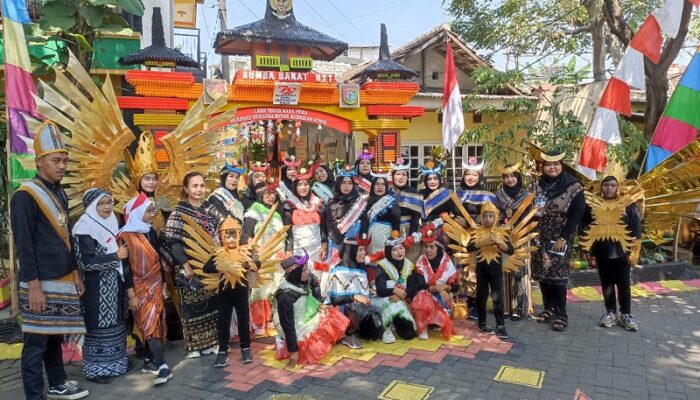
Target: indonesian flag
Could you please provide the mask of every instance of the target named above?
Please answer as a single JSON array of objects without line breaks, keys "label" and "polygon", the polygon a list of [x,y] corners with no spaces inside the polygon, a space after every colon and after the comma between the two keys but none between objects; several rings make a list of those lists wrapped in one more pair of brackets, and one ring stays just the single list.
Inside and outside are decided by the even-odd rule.
[{"label": "indonesian flag", "polygon": [[456,144],[460,136],[464,130],[464,121],[461,98],[455,65],[454,63],[452,46],[448,39],[445,66],[445,71],[443,97],[442,143],[445,148],[452,154]]}]

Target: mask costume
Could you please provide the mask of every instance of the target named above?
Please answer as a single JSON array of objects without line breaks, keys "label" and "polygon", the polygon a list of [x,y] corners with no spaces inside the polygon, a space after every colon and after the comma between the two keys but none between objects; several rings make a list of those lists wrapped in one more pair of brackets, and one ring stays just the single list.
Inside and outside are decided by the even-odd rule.
[{"label": "mask costume", "polygon": [[[386,178],[377,176],[373,178],[368,199],[366,208],[361,218],[361,234],[365,234],[372,239],[368,249],[370,255],[383,250],[385,242],[391,237],[391,232],[400,230],[401,214],[400,206],[396,202],[396,198],[389,193],[389,182]],[[385,193],[377,196],[375,187],[379,182],[383,182],[385,186]]]},{"label": "mask costume", "polygon": [[127,373],[126,334],[127,336],[126,319],[128,311],[127,290],[133,287],[130,269],[125,269],[117,255],[119,246],[117,242],[118,220],[112,211],[106,219],[98,213],[98,203],[108,201],[111,209],[113,202],[112,197],[103,189],[90,189],[83,195],[83,205],[85,212],[74,226],[72,232],[77,264],[85,286],[85,294],[81,297],[87,331],[83,348],[83,374],[90,380],[100,381]]},{"label": "mask costume", "polygon": [[[483,182],[483,174],[484,162],[478,163],[476,157],[470,157],[467,162],[462,164],[464,174],[458,188],[455,191],[458,198],[473,219],[477,220],[480,213],[480,208],[486,201],[495,202],[496,198],[494,194],[484,189]],[[467,185],[465,181],[466,174],[471,171],[479,174],[479,178],[477,183],[471,186]]]},{"label": "mask costume", "polygon": [[[417,261],[414,269],[408,279],[407,290],[415,316],[419,338],[428,339],[427,330],[429,325],[436,325],[440,327],[443,338],[449,340],[454,330],[452,321],[450,316],[454,307],[452,300],[444,298],[459,291],[459,275],[453,263],[445,251],[444,244],[438,240],[438,232],[433,224],[429,223],[421,229],[421,240],[423,244],[435,244],[437,248],[437,253],[433,259],[429,259],[425,254],[421,254]],[[429,291],[431,287],[435,288],[433,292]],[[443,291],[447,296],[441,295]],[[444,284],[448,287],[440,287]]]},{"label": "mask costume", "polygon": [[299,352],[299,363],[304,364],[315,364],[329,353],[336,342],[343,338],[346,330],[350,323],[349,319],[335,307],[321,307],[322,300],[318,281],[312,273],[308,273],[307,280],[303,279],[304,269],[308,267],[309,255],[293,256],[283,260],[281,265],[285,272],[285,277],[275,294],[275,308],[274,319],[278,335],[276,359],[280,360],[289,358],[289,353]]},{"label": "mask costume", "polygon": [[[563,170],[563,162],[564,155],[556,152],[540,152],[540,160],[545,163],[562,163],[562,172],[554,178],[543,174],[538,182],[536,203],[540,207],[539,230],[539,249],[535,254],[532,261],[532,270],[533,278],[539,281],[545,310],[538,316],[538,320],[544,322],[554,321],[553,328],[558,331],[565,330],[568,323],[568,316],[566,312],[566,296],[573,246],[573,237],[577,227],[580,223],[585,210],[585,201],[582,184],[571,174]],[[555,244],[560,238],[565,244],[564,254],[556,254],[552,251]]]}]

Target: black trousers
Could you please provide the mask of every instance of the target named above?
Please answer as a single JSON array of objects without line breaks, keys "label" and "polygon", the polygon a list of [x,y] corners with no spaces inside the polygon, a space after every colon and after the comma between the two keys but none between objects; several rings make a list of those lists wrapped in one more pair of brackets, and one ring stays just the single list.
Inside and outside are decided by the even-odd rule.
[{"label": "black trousers", "polygon": [[154,362],[157,367],[163,366],[166,362],[164,357],[164,353],[162,345],[159,339],[155,338],[151,338],[146,341],[145,358]]},{"label": "black trousers", "polygon": [[566,321],[568,317],[566,312],[567,290],[567,283],[564,281],[559,282],[539,281],[540,289],[542,294],[544,309],[553,312],[557,317],[561,317]]},{"label": "black trousers", "polygon": [[238,283],[234,288],[227,286],[221,289],[218,295],[218,320],[217,324],[219,347],[219,352],[225,352],[229,350],[230,328],[233,310],[235,309],[237,319],[240,344],[241,349],[250,348],[250,326],[249,299],[248,288]]},{"label": "black trousers", "polygon": [[44,388],[43,371],[45,368],[50,388],[64,384],[67,379],[64,366],[61,347],[63,340],[63,335],[48,335],[29,333],[24,333],[24,341],[21,359],[21,372],[26,399],[31,400],[40,399],[44,399]]},{"label": "black trousers", "polygon": [[492,299],[494,316],[496,321],[496,325],[504,325],[504,304],[503,281],[503,275],[501,263],[493,262],[489,264],[482,262],[477,264],[476,269],[477,278],[476,287],[476,305],[478,317],[478,323],[480,326],[486,324],[486,307],[490,290]]},{"label": "black trousers", "polygon": [[601,282],[605,305],[607,311],[617,312],[615,290],[617,287],[617,300],[619,301],[620,311],[623,314],[631,314],[630,266],[627,257],[611,259],[597,257],[598,271]]}]

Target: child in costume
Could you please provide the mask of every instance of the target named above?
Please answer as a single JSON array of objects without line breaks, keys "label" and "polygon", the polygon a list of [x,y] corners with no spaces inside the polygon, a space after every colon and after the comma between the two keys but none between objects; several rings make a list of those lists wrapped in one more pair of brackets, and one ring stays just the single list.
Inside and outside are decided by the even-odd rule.
[{"label": "child in costume", "polygon": [[345,336],[341,342],[352,349],[358,349],[362,347],[357,335],[367,340],[377,340],[383,337],[384,327],[380,310],[371,304],[367,275],[365,269],[366,248],[370,241],[366,239],[346,239],[340,255],[342,260],[339,264],[330,269],[327,293],[328,297],[326,301],[335,306],[340,306],[341,311],[349,318],[350,322]]},{"label": "child in costume", "polygon": [[438,240],[438,232],[434,225],[430,223],[421,229],[421,240],[423,244],[423,253],[418,259],[412,274],[408,277],[407,290],[415,316],[419,335],[419,339],[428,340],[428,325],[435,325],[441,328],[442,337],[449,340],[453,332],[453,325],[450,315],[453,309],[452,295],[459,290],[459,273],[444,248],[444,243]]},{"label": "child in costume", "polygon": [[333,345],[345,336],[345,332],[350,323],[349,319],[344,315],[337,308],[321,304],[319,281],[309,270],[308,265],[309,258],[307,254],[301,256],[292,256],[282,261],[281,265],[285,272],[285,277],[275,294],[275,308],[274,319],[278,334],[277,360],[289,359],[288,367],[294,367],[297,363],[306,364],[316,363],[332,350]]},{"label": "child in costume", "polygon": [[399,231],[392,231],[392,237],[387,240],[384,248],[385,258],[379,261],[377,265],[378,269],[375,279],[376,296],[372,298],[372,303],[380,309],[384,326],[382,341],[387,344],[394,343],[396,339],[392,331],[392,327],[401,339],[408,340],[413,339],[416,335],[416,323],[413,317],[408,301],[406,286],[407,279],[413,270],[413,263],[405,257],[406,251],[404,245],[405,237],[399,237]]},{"label": "child in costume", "polygon": [[477,277],[476,298],[476,305],[478,317],[478,326],[483,333],[494,334],[494,330],[486,322],[486,304],[490,289],[493,305],[493,310],[496,322],[496,328],[495,333],[498,337],[503,339],[508,337],[505,327],[503,293],[503,278],[502,253],[513,254],[513,248],[510,243],[507,229],[498,226],[499,216],[499,211],[492,202],[488,201],[482,205],[480,215],[482,224],[477,224],[474,230],[474,235],[468,247],[469,252],[476,252],[476,273]]},{"label": "child in costume", "polygon": [[[606,310],[597,324],[602,327],[610,327],[616,323],[629,331],[637,331],[638,327],[631,310],[630,265],[638,262],[641,245],[641,216],[634,202],[642,197],[640,192],[621,194],[618,179],[613,176],[606,176],[600,183],[600,194],[586,193],[588,207],[584,215],[585,235],[581,236],[580,244],[583,249],[590,251],[595,258],[601,283]],[[615,290],[616,290],[622,316],[618,317]]]}]

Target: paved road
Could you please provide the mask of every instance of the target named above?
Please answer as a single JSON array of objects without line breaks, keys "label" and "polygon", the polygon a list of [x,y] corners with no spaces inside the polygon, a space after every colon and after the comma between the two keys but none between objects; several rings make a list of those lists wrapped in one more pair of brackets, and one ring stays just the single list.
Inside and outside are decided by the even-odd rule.
[{"label": "paved road", "polygon": [[[529,321],[509,322],[508,328],[511,338],[502,344],[476,334],[470,321],[461,327],[475,340],[462,354],[456,350],[414,351],[402,357],[387,356],[364,364],[341,361],[332,368],[316,374],[280,376],[281,370],[264,367],[259,356],[252,367],[244,367],[235,360],[237,353],[232,353],[232,365],[226,370],[211,369],[212,358],[182,361],[182,348],[173,344],[166,355],[175,372],[175,378],[165,386],[156,388],[151,387],[151,377],[134,372],[107,385],[86,384],[95,399],[224,399],[269,399],[282,393],[295,395],[287,398],[351,400],[375,399],[391,381],[398,380],[436,387],[429,399],[574,399],[577,388],[591,399],[700,399],[700,291],[660,297],[633,299],[633,308],[638,317],[641,332],[629,333],[616,326],[606,330],[595,325],[603,306],[601,302],[571,304],[569,330],[563,333],[555,333],[547,326]],[[503,364],[545,371],[543,387],[538,389],[494,381],[494,376]],[[0,398],[5,399],[22,399],[19,361],[2,361],[0,365]],[[79,377],[79,365],[70,365],[69,371]],[[242,385],[240,375],[244,372],[249,386]],[[244,386],[248,391],[233,390]]]}]

